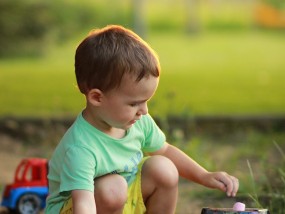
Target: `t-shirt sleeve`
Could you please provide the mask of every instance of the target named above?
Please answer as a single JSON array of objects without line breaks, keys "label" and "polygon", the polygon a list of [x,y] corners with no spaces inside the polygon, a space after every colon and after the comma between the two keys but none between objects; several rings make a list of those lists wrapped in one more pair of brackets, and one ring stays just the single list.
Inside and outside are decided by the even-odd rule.
[{"label": "t-shirt sleeve", "polygon": [[92,154],[88,149],[74,146],[75,147],[69,148],[66,152],[65,157],[63,163],[62,170],[60,173],[60,178],[61,182],[60,189],[60,193],[73,190],[78,189],[83,190],[87,190],[93,192],[94,190],[94,184],[93,180],[95,173],[95,159]]},{"label": "t-shirt sleeve", "polygon": [[160,149],[164,144],[166,140],[165,134],[162,131],[157,125],[153,119],[148,113],[147,115],[143,116],[142,121],[143,128],[145,136],[145,140],[143,143],[142,148],[143,152],[154,152]]}]

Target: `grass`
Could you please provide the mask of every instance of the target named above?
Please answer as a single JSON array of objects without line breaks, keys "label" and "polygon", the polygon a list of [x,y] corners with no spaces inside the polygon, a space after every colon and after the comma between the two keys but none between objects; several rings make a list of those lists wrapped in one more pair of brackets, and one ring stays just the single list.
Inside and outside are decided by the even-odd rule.
[{"label": "grass", "polygon": [[[150,102],[150,110],[153,115],[162,116],[170,114],[210,115],[227,114],[283,114],[285,107],[284,73],[285,63],[285,51],[285,41],[282,34],[256,31],[244,31],[239,32],[209,33],[205,32],[195,36],[179,33],[149,33],[146,39],[159,54],[162,68],[162,75],[159,88],[156,95]],[[1,98],[0,115],[31,116],[51,116],[74,115],[84,107],[84,100],[76,88],[73,65],[74,61],[73,56],[76,46],[81,40],[77,39],[67,44],[63,45],[49,51],[46,57],[42,58],[12,59],[0,59],[0,76]]]},{"label": "grass", "polygon": [[[266,204],[270,211],[273,213],[284,214],[285,202],[285,174],[284,170],[285,162],[285,156],[283,151],[279,144],[274,141],[274,145],[279,154],[277,154],[280,158],[279,163],[272,166],[266,165],[267,168],[265,172],[266,183],[262,184],[263,188],[261,191],[257,192],[256,188],[256,179],[249,161],[247,161],[248,166],[251,177],[252,183],[252,193],[248,193],[249,197],[253,200],[255,205],[259,208],[263,208],[262,204]],[[260,184],[257,183],[257,185],[262,185]]]},{"label": "grass", "polygon": [[[160,87],[157,94],[157,101],[160,107],[158,108],[161,113],[164,110],[169,113],[173,110],[181,112],[188,112],[196,114],[248,114],[279,113],[283,112],[284,106],[283,99],[285,92],[283,84],[281,80],[285,78],[283,70],[285,63],[282,59],[284,56],[280,48],[285,45],[284,40],[281,35],[266,34],[253,32],[248,33],[241,33],[205,34],[195,37],[180,37],[176,35],[168,35],[151,42],[160,55],[163,71]],[[163,106],[168,106],[169,110],[161,107],[163,101]],[[169,51],[164,47],[167,44]]]},{"label": "grass", "polygon": [[[213,136],[208,133],[202,135],[193,133],[193,137],[190,142],[184,143],[179,140],[175,144],[207,169],[212,171],[223,170],[239,178],[240,188],[236,199],[226,199],[224,193],[203,188],[189,190],[183,195],[188,198],[189,203],[196,198],[200,198],[204,202],[203,206],[214,207],[231,207],[235,201],[240,201],[245,203],[247,207],[267,208],[273,213],[284,214],[285,198],[285,174],[284,170],[285,158],[284,154],[285,148],[285,137],[284,133],[278,132],[268,132],[264,133],[251,129],[236,129],[235,131],[218,136]],[[183,188],[187,188],[186,184]]]}]

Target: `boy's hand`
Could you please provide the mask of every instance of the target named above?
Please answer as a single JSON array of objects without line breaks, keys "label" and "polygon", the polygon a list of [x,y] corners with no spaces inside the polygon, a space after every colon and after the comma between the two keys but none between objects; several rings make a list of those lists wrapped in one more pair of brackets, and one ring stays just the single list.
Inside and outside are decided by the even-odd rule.
[{"label": "boy's hand", "polygon": [[208,172],[203,179],[204,181],[204,185],[208,187],[213,188],[219,189],[227,193],[227,196],[231,197],[235,197],[239,187],[239,183],[238,179],[233,176],[230,175],[225,172]]}]

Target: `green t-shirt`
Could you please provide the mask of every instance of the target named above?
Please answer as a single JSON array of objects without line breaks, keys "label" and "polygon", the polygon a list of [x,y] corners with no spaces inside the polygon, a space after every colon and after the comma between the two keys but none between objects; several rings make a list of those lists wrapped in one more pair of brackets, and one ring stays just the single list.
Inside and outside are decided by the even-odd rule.
[{"label": "green t-shirt", "polygon": [[48,176],[49,182],[49,194],[47,201],[46,213],[59,213],[64,201],[70,196],[71,190],[79,189],[94,192],[94,178],[111,173],[116,173],[122,175],[126,179],[129,185],[133,181],[137,172],[137,166],[143,157],[143,152],[151,152],[159,150],[163,145],[165,141],[165,136],[152,119],[150,115],[145,115],[139,120],[129,129],[124,137],[120,139],[113,138],[100,131],[87,122],[80,113],[74,123],[65,134],[56,149],[49,163],[49,172]]}]

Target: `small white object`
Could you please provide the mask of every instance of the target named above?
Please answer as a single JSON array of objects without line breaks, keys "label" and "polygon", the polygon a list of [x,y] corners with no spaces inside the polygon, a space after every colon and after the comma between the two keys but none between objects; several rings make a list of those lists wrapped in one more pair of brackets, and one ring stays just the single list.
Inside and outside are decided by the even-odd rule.
[{"label": "small white object", "polygon": [[233,207],[233,211],[245,211],[245,204],[240,202],[236,202]]}]

